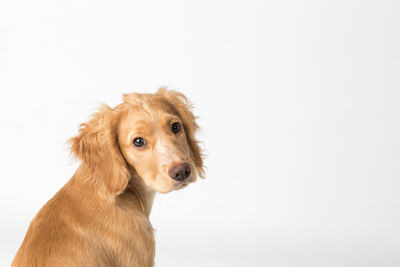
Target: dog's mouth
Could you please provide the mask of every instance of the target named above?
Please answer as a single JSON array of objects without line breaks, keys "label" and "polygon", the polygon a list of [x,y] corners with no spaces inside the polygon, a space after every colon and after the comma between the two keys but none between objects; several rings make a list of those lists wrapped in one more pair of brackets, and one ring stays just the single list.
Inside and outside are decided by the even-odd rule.
[{"label": "dog's mouth", "polygon": [[186,181],[179,182],[175,184],[175,190],[181,189],[188,186],[191,182],[192,184],[192,181],[190,180],[184,180]]},{"label": "dog's mouth", "polygon": [[184,184],[179,185],[177,189],[181,189],[189,185],[186,183],[182,183]]}]

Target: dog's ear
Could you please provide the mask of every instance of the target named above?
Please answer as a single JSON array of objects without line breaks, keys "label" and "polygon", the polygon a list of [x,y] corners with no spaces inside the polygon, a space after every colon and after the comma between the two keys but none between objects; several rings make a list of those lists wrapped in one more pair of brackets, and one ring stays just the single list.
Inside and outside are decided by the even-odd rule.
[{"label": "dog's ear", "polygon": [[93,114],[91,120],[80,125],[79,134],[69,140],[71,147],[71,151],[75,156],[81,160],[84,168],[89,171],[91,181],[101,186],[113,196],[120,194],[127,186],[130,176],[130,172],[119,148],[117,132],[120,116],[120,111],[114,110],[104,104],[97,113]]},{"label": "dog's ear", "polygon": [[190,149],[191,157],[196,167],[198,173],[201,178],[204,178],[204,174],[203,157],[201,149],[198,142],[195,137],[196,132],[199,128],[196,122],[196,117],[193,115],[192,110],[193,107],[191,102],[181,93],[173,90],[168,90],[165,88],[160,88],[156,94],[161,96],[165,100],[176,110],[183,123],[183,125],[186,135],[188,143]]}]

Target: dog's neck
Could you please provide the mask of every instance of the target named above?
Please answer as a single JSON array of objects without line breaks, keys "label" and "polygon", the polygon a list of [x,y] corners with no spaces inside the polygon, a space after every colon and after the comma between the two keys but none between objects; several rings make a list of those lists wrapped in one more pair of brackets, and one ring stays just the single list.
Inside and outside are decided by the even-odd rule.
[{"label": "dog's neck", "polygon": [[140,207],[140,210],[147,216],[145,217],[149,217],[151,210],[155,193],[155,191],[150,189],[146,186],[141,178],[137,175],[133,174],[124,193],[125,194],[132,194],[135,198]]},{"label": "dog's neck", "polygon": [[123,206],[131,208],[139,211],[148,218],[149,218],[153,202],[155,191],[146,186],[143,181],[141,177],[136,174],[132,172],[131,177],[128,183],[126,188],[123,192],[118,195],[110,194],[106,189],[106,188],[97,182],[92,182],[96,180],[89,177],[91,172],[84,168],[86,167],[81,165],[78,169],[74,176],[68,184],[71,186],[77,185],[81,188],[85,190],[90,190],[87,192],[92,192],[100,198],[110,204]]}]

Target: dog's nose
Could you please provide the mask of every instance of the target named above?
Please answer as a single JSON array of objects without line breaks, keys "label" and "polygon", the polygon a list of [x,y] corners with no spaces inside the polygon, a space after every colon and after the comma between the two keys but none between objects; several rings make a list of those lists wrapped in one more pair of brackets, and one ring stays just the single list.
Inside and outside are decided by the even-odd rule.
[{"label": "dog's nose", "polygon": [[191,169],[189,163],[185,162],[186,163],[179,164],[172,167],[168,172],[169,176],[173,179],[177,181],[183,181],[189,177],[191,172]]}]

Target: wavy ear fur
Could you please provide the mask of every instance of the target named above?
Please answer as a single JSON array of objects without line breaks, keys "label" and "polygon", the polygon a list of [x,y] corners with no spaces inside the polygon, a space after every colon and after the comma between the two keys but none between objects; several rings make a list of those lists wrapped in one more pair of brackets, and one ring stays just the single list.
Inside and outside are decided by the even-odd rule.
[{"label": "wavy ear fur", "polygon": [[195,120],[196,118],[191,111],[193,106],[191,102],[181,93],[173,90],[168,90],[165,88],[160,88],[156,94],[158,94],[178,112],[179,116],[182,120],[187,139],[191,154],[191,157],[196,167],[198,173],[201,178],[204,178],[204,174],[203,157],[201,149],[198,142],[195,137],[195,135],[199,128]]},{"label": "wavy ear fur", "polygon": [[91,120],[80,125],[79,134],[69,140],[71,147],[71,151],[75,156],[81,160],[84,168],[89,171],[91,181],[102,186],[110,193],[115,196],[121,193],[126,187],[130,177],[130,173],[126,163],[120,151],[117,140],[117,132],[120,115],[120,111],[114,110],[106,105],[102,105],[98,112],[93,115]]}]

